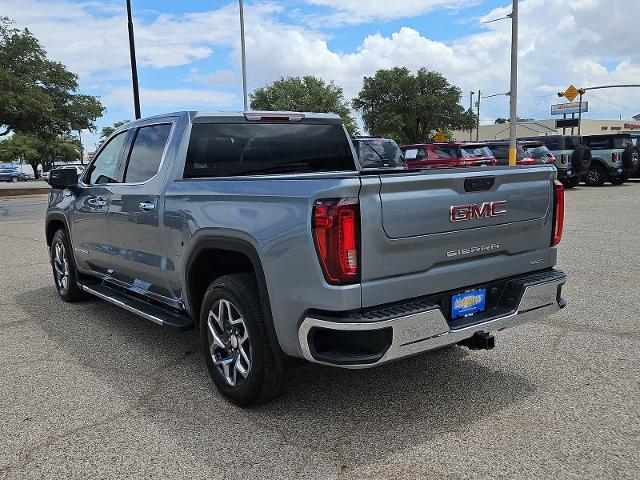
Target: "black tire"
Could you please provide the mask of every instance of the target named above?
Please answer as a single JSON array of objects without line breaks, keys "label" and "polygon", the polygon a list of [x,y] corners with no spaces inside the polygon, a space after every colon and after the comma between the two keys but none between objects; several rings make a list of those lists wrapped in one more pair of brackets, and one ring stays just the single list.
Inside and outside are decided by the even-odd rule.
[{"label": "black tire", "polygon": [[601,186],[607,181],[607,177],[605,169],[601,166],[598,163],[592,164],[590,169],[584,177],[585,184],[589,186]]},{"label": "black tire", "polygon": [[634,171],[638,170],[640,163],[640,153],[638,147],[632,145],[628,145],[625,149],[622,154],[622,161],[624,169],[628,171]]},{"label": "black tire", "polygon": [[[86,294],[78,287],[78,276],[74,258],[72,252],[71,245],[66,230],[60,229],[56,231],[53,237],[50,249],[50,259],[52,266],[55,286],[60,297],[67,302],[75,302],[80,300],[86,298]],[[63,257],[62,261],[59,260],[59,247],[62,247]],[[64,281],[61,275],[61,268],[66,275],[66,281]]]},{"label": "black tire", "polygon": [[629,177],[627,174],[623,174],[623,175],[609,179],[610,183],[614,185],[621,185],[628,181]]},{"label": "black tire", "polygon": [[10,182],[14,183],[18,181],[18,178],[16,177],[11,177],[11,178]]},{"label": "black tire", "polygon": [[[254,277],[250,274],[234,274],[221,277],[211,283],[204,295],[200,316],[200,329],[202,348],[208,370],[214,383],[220,392],[231,402],[241,407],[248,407],[267,402],[279,396],[284,386],[284,361],[282,353],[271,346],[267,332],[259,294]],[[219,305],[222,300],[226,314],[218,315],[220,323],[213,316],[209,327],[210,313],[215,305]],[[223,359],[230,359],[226,371],[232,378],[226,379]],[[211,329],[215,330],[223,345],[215,341]],[[237,323],[232,325],[224,320],[228,318]],[[237,368],[246,371],[246,376],[241,375]],[[250,362],[245,362],[245,357],[249,358]],[[234,317],[232,311],[240,316]],[[219,324],[228,325],[226,329]],[[247,341],[249,345],[248,353],[246,346]],[[214,363],[214,356],[219,364]],[[246,331],[247,339],[243,338]]]},{"label": "black tire", "polygon": [[576,145],[573,152],[571,156],[571,162],[572,168],[575,174],[579,175],[587,173],[590,169],[592,164],[592,155],[591,151],[588,146],[582,145]]},{"label": "black tire", "polygon": [[560,180],[563,185],[565,189],[570,189],[574,188],[579,184],[580,178],[581,177],[576,176],[568,178],[567,178]]}]

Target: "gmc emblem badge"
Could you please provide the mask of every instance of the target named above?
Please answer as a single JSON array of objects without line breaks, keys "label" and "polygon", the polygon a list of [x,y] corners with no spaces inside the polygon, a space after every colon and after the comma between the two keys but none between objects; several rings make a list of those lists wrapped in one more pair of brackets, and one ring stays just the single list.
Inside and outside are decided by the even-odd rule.
[{"label": "gmc emblem badge", "polygon": [[500,200],[502,201],[485,202],[480,205],[473,204],[450,206],[450,221],[453,222],[467,221],[482,218],[486,218],[506,215],[506,200]]}]

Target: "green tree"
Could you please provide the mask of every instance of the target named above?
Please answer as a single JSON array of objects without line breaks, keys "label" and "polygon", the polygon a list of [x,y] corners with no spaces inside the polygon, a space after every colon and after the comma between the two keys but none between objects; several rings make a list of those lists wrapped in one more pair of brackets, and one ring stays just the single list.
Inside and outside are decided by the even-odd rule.
[{"label": "green tree", "polygon": [[131,122],[130,120],[119,120],[121,121],[117,121],[111,126],[104,127],[101,129],[100,138],[100,143],[102,143],[106,140],[107,140],[110,135],[118,128],[121,126]]},{"label": "green tree", "polygon": [[332,82],[327,83],[322,79],[312,76],[301,77],[283,77],[264,87],[256,89],[251,95],[251,108],[257,110],[275,111],[276,110],[329,113],[336,113],[341,117],[346,128],[352,134],[357,133],[357,126],[353,118],[348,103],[343,96],[343,89],[337,86]]},{"label": "green tree", "polygon": [[432,137],[437,131],[456,130],[468,130],[475,125],[476,117],[472,111],[466,110],[459,102],[462,90],[448,82],[446,78],[439,73],[420,68],[414,76],[406,67],[378,70],[373,77],[365,77],[362,89],[353,102],[353,107],[361,112],[364,124],[370,134],[392,138],[402,144],[424,141]]},{"label": "green tree", "polygon": [[79,136],[82,129],[94,131],[96,119],[102,115],[104,108],[99,100],[95,97],[78,93],[77,76],[60,63],[48,59],[45,51],[29,30],[18,30],[7,17],[1,17],[0,22],[0,138],[12,132],[18,136],[11,145],[23,145],[27,143],[38,151],[38,156],[29,161],[37,175],[38,165],[42,164],[44,170],[50,168],[57,159],[82,159],[82,144],[69,134],[73,131],[77,131]]},{"label": "green tree", "polygon": [[508,123],[508,120],[506,118],[500,117],[495,120],[494,124],[504,124]]},{"label": "green tree", "polygon": [[40,157],[39,144],[37,138],[32,135],[26,134],[15,134],[10,137],[0,141],[0,162],[7,163],[27,163],[31,164],[35,163],[36,168]]}]

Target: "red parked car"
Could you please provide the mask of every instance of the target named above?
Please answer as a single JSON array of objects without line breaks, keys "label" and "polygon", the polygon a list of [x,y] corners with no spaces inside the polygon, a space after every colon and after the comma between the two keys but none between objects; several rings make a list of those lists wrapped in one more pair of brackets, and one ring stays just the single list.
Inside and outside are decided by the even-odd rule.
[{"label": "red parked car", "polygon": [[408,169],[440,168],[459,167],[482,166],[491,166],[497,164],[495,157],[489,148],[483,143],[450,142],[446,143],[424,143],[400,146],[404,153],[405,161]]}]

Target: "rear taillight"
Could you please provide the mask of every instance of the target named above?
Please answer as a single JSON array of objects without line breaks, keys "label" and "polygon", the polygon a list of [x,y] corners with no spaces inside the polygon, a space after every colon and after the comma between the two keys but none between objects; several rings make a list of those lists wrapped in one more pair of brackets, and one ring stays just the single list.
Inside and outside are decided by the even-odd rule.
[{"label": "rear taillight", "polygon": [[568,161],[568,154],[561,154],[561,162],[562,164],[566,164]]},{"label": "rear taillight", "polygon": [[326,281],[331,284],[337,285],[355,283],[359,282],[359,206],[356,198],[346,198],[342,199],[327,199],[315,201],[312,222],[315,246]]},{"label": "rear taillight", "polygon": [[554,208],[553,235],[551,245],[553,246],[559,244],[562,238],[564,219],[564,199],[565,197],[563,184],[556,180],[555,179],[554,186],[555,199]]},{"label": "rear taillight", "polygon": [[614,163],[618,161],[618,154],[614,152],[613,154],[612,152],[612,162],[614,162]]},{"label": "rear taillight", "polygon": [[555,156],[551,156],[547,157],[547,159],[549,164],[554,164],[554,165],[556,164],[556,160]]}]

